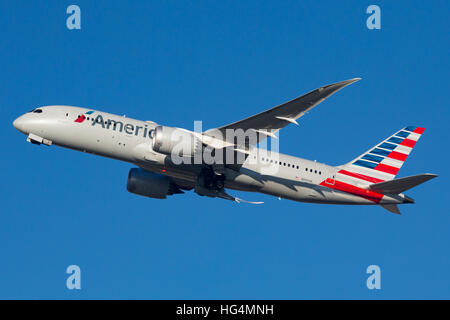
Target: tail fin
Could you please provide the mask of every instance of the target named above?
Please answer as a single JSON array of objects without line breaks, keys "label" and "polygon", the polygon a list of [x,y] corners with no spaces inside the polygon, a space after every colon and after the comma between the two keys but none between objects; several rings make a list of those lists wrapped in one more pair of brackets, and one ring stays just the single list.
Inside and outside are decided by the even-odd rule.
[{"label": "tail fin", "polygon": [[394,179],[399,170],[417,142],[425,130],[425,128],[412,126],[408,126],[397,132],[371,149],[345,165],[338,167],[341,169],[338,173],[358,179],[361,182],[366,184],[373,183],[377,183]]}]

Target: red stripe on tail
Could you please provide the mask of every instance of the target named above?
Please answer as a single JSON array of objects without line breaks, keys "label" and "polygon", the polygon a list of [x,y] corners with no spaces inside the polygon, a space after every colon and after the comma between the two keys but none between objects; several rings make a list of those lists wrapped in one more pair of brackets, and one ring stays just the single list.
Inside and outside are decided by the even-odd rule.
[{"label": "red stripe on tail", "polygon": [[381,182],[385,181],[384,180],[376,178],[361,174],[350,172],[345,170],[341,170],[337,173],[342,174],[356,178],[370,182],[376,183]]},{"label": "red stripe on tail", "polygon": [[404,139],[400,144],[400,145],[409,147],[413,148],[416,143],[416,141],[409,139]]},{"label": "red stripe on tail", "polygon": [[407,154],[401,153],[399,152],[393,151],[388,155],[387,156],[388,158],[397,159],[395,160],[405,161],[408,156]]},{"label": "red stripe on tail", "polygon": [[383,164],[379,163],[374,169],[375,170],[381,171],[389,174],[396,175],[399,170],[399,168],[398,168]]}]

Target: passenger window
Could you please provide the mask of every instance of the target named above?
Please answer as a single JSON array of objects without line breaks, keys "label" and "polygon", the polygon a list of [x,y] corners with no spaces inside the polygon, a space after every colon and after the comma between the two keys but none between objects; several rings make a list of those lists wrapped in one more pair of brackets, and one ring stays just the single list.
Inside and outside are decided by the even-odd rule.
[{"label": "passenger window", "polygon": [[317,170],[315,170],[314,173],[317,174]]},{"label": "passenger window", "polygon": [[305,168],[305,171],[308,171],[308,168]]},{"label": "passenger window", "polygon": [[313,172],[312,168],[311,170],[310,168],[310,172]]}]

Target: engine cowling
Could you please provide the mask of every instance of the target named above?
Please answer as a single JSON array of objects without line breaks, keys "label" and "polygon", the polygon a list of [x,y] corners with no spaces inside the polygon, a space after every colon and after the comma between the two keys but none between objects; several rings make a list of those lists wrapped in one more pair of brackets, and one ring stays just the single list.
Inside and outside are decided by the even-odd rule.
[{"label": "engine cowling", "polygon": [[152,149],[157,152],[168,155],[174,155],[182,157],[193,157],[197,149],[200,145],[198,139],[194,137],[194,135],[188,131],[177,128],[170,127],[164,126],[156,126],[153,136]]},{"label": "engine cowling", "polygon": [[177,193],[183,193],[170,179],[168,176],[150,172],[143,169],[137,168],[132,168],[129,172],[127,183],[127,190],[132,193],[152,198],[165,199],[167,195],[171,195]]}]

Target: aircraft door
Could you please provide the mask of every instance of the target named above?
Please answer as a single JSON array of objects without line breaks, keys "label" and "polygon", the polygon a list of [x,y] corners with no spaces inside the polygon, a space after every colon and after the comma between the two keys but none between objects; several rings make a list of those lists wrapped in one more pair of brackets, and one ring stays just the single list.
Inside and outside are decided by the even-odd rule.
[{"label": "aircraft door", "polygon": [[333,185],[335,184],[336,172],[337,171],[333,168],[327,170],[327,177],[325,181],[326,184]]}]

